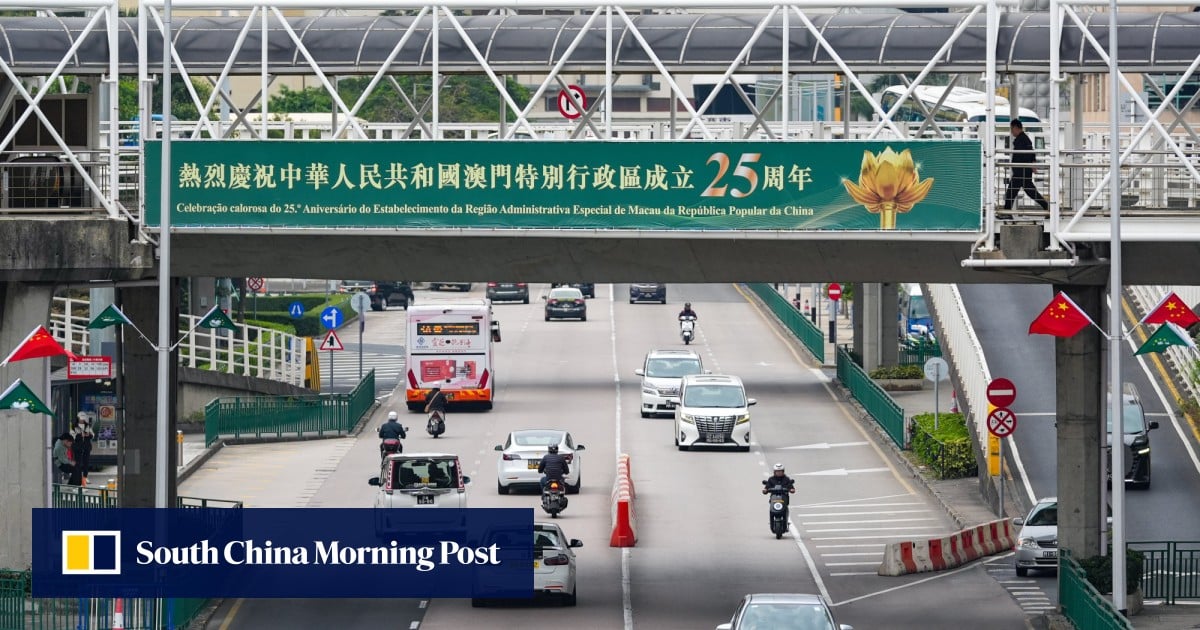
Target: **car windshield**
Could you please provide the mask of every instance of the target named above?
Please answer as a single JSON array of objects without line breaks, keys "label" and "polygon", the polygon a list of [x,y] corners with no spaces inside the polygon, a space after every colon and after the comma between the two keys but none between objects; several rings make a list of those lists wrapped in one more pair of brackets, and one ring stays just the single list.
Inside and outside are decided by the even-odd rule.
[{"label": "car windshield", "polygon": [[[1125,403],[1124,408],[1123,428],[1125,434],[1135,434],[1145,432],[1145,420],[1140,405],[1133,403]],[[1107,430],[1110,434],[1113,430],[1112,423],[1111,412],[1106,412],[1107,424]]]},{"label": "car windshield", "polygon": [[454,459],[435,459],[421,458],[419,459],[402,459],[394,462],[392,472],[394,488],[403,489],[436,488],[457,488],[459,473]]},{"label": "car windshield", "polygon": [[513,433],[513,443],[517,446],[534,446],[545,447],[551,445],[561,444],[563,440],[563,433],[556,431],[530,431],[530,432]]},{"label": "car windshield", "polygon": [[920,295],[915,295],[910,297],[910,306],[909,317],[912,319],[923,319],[931,317],[930,313],[926,304],[924,297]]},{"label": "car windshield", "polygon": [[1030,526],[1057,526],[1057,503],[1050,503],[1039,506],[1030,516],[1025,525]]},{"label": "car windshield", "polygon": [[819,604],[750,604],[745,608],[738,625],[739,629],[752,630],[833,630],[834,626],[825,607]]},{"label": "car windshield", "polygon": [[549,299],[562,300],[579,300],[583,299],[582,293],[577,289],[554,289],[549,294]]},{"label": "car windshield", "polygon": [[686,375],[695,374],[700,374],[702,370],[701,362],[694,358],[681,358],[679,359],[650,359],[647,363],[645,373],[646,377],[667,378],[680,378]]},{"label": "car windshield", "polygon": [[534,533],[534,548],[556,547],[560,546],[560,542],[556,533],[552,531],[538,529]]},{"label": "car windshield", "polygon": [[703,407],[738,408],[746,406],[744,393],[740,387],[729,385],[693,385],[686,389],[683,404],[687,407]]}]

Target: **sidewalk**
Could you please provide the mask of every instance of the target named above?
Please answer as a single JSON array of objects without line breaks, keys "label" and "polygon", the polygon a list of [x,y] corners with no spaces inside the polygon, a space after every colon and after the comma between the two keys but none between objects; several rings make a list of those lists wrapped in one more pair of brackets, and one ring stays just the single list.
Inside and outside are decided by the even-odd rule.
[{"label": "sidewalk", "polygon": [[[832,369],[836,367],[836,346],[852,345],[854,340],[852,322],[850,315],[849,302],[839,300],[836,334],[836,344],[829,340],[829,318],[831,301],[819,292],[824,286],[823,282],[817,284],[819,300],[814,300],[813,283],[799,284],[780,283],[771,285],[791,304],[798,291],[802,308],[806,301],[809,306],[816,305],[818,310],[815,324],[823,333],[825,340],[825,347],[823,367]],[[805,311],[805,316],[812,320],[810,313]]]},{"label": "sidewalk", "polygon": [[[202,432],[195,434],[184,434],[183,456],[180,462],[180,482],[186,477],[185,471],[189,474],[200,462],[196,461],[206,454],[205,443],[205,436]],[[111,481],[115,483],[117,478],[117,465],[111,465],[98,468],[88,475],[89,487],[101,487],[106,485]]]}]

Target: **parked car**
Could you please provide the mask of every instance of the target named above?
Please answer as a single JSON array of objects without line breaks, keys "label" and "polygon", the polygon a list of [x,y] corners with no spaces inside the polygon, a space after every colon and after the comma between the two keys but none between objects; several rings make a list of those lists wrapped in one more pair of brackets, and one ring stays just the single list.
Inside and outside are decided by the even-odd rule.
[{"label": "parked car", "polygon": [[497,462],[497,490],[499,494],[508,494],[513,487],[518,486],[540,488],[542,474],[537,471],[542,458],[548,453],[548,447],[553,444],[559,446],[559,452],[568,460],[569,472],[565,477],[568,493],[577,494],[581,487],[582,459],[578,451],[586,450],[583,444],[576,444],[570,432],[554,429],[515,430],[509,434],[504,444],[495,446],[495,450],[501,452]]},{"label": "parked car", "polygon": [[671,400],[678,397],[682,378],[687,375],[705,373],[700,355],[690,350],[651,350],[645,357],[642,368],[637,369],[635,373],[642,377],[641,386],[641,417],[645,418],[658,413],[674,413],[674,405]]},{"label": "parked car", "polygon": [[594,283],[553,283],[551,288],[560,287],[571,287],[579,289],[581,291],[585,298],[595,298],[595,294]]},{"label": "parked car", "polygon": [[1047,569],[1057,571],[1058,563],[1057,528],[1057,518],[1058,506],[1056,497],[1041,498],[1026,517],[1014,519],[1013,524],[1020,527],[1015,550],[1015,574],[1020,577],[1027,576],[1030,569]]},{"label": "parked car", "polygon": [[444,288],[453,288],[465,292],[469,292],[473,285],[473,283],[467,282],[431,282],[428,283],[430,290],[440,290]]},{"label": "parked car", "polygon": [[493,301],[520,301],[527,305],[530,302],[529,291],[527,283],[506,283],[488,282],[486,292],[486,297]]},{"label": "parked car", "polygon": [[[1132,383],[1124,383],[1122,394],[1124,443],[1126,449],[1125,458],[1126,472],[1124,476],[1125,483],[1141,489],[1149,489],[1151,482],[1151,452],[1149,431],[1159,428],[1159,423],[1155,421],[1147,422],[1137,389]],[[1106,448],[1111,450],[1113,425],[1111,415],[1106,408],[1105,414],[1107,419]],[[1106,450],[1106,467],[1109,481],[1111,484],[1111,452]]]},{"label": "parked car", "polygon": [[756,404],[756,399],[746,397],[742,381],[735,375],[685,375],[681,380],[680,397],[671,401],[676,404],[674,439],[676,445],[680,451],[686,451],[692,446],[708,446],[726,448],[735,448],[742,451],[750,451],[750,420],[749,407]]},{"label": "parked car", "polygon": [[368,484],[379,487],[374,504],[374,508],[466,508],[468,496],[466,487],[471,478],[462,474],[462,467],[457,455],[442,453],[401,453],[389,455],[381,465],[380,476],[369,478]]},{"label": "parked car", "polygon": [[407,310],[410,303],[410,298],[413,294],[409,283],[401,281],[375,281],[374,288],[370,291],[371,307],[372,311],[383,311],[389,306],[399,306]]},{"label": "parked car", "polygon": [[659,283],[631,283],[630,288],[629,303],[632,304],[639,301],[648,301],[661,302],[663,305],[667,303],[666,285]]},{"label": "parked car", "polygon": [[717,630],[740,630],[800,628],[807,630],[854,630],[851,626],[837,623],[827,602],[820,595],[810,594],[749,594],[744,597],[735,611],[730,622],[717,626]]},{"label": "parked car", "polygon": [[[533,589],[535,594],[561,598],[562,603],[567,606],[575,606],[577,602],[577,559],[572,549],[582,547],[583,543],[577,539],[568,539],[558,524],[545,522],[535,522],[533,534],[534,538],[532,568],[534,574]],[[492,537],[503,551],[506,536],[520,535],[529,536],[529,531],[522,532],[504,532],[494,533]],[[481,598],[472,598],[472,607],[483,607],[489,602]]]},{"label": "parked car", "polygon": [[559,287],[551,290],[548,295],[544,296],[545,302],[545,322],[552,319],[577,318],[585,322],[587,318],[587,306],[582,292],[576,288]]},{"label": "parked car", "polygon": [[345,293],[351,293],[363,291],[369,292],[374,290],[375,286],[375,282],[371,280],[342,280],[338,291]]}]

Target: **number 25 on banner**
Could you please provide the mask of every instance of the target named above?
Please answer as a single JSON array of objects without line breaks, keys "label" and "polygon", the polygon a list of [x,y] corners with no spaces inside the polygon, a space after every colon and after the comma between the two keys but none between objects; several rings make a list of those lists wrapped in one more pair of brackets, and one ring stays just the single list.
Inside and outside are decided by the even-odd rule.
[{"label": "number 25 on banner", "polygon": [[[730,196],[738,198],[748,197],[757,189],[759,181],[758,173],[746,164],[758,162],[761,158],[762,153],[745,153],[740,156],[732,176],[745,179],[750,185],[749,190],[743,191],[734,187],[730,192]],[[725,177],[730,165],[730,159],[728,155],[720,151],[711,155],[707,161],[706,165],[716,161],[718,165],[718,172],[709,185],[701,195],[703,197],[724,197],[729,185],[716,185]]]}]

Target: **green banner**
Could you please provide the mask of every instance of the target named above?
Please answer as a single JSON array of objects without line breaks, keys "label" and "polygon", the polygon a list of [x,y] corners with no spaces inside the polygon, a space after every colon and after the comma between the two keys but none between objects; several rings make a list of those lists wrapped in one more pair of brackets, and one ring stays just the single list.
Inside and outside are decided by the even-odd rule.
[{"label": "green banner", "polygon": [[[982,218],[981,190],[982,152],[977,141],[806,141],[802,142],[618,141],[197,141],[172,141],[171,224],[178,227],[313,228],[529,228],[552,229],[701,230],[980,231]],[[160,226],[161,142],[146,142],[146,225]]]}]

